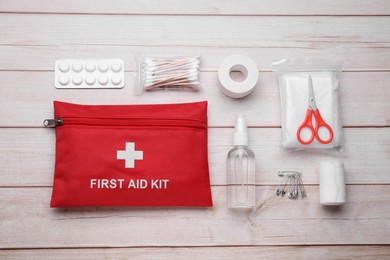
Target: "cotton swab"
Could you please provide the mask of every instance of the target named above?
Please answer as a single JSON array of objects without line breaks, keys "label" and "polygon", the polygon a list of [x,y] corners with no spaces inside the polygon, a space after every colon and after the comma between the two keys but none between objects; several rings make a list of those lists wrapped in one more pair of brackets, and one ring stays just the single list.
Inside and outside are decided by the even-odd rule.
[{"label": "cotton swab", "polygon": [[200,84],[199,80],[200,56],[194,56],[192,57],[153,57],[148,57],[144,59],[141,66],[142,72],[143,86],[145,90],[150,90],[160,88],[186,88],[194,90],[198,90]]}]

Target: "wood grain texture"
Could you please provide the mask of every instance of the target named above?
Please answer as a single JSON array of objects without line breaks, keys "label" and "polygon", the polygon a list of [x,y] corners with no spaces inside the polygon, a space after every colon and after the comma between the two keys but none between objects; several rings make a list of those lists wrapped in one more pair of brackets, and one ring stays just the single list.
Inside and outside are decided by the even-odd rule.
[{"label": "wood grain texture", "polygon": [[388,34],[390,17],[382,16],[348,17],[323,17],[319,16],[309,17],[251,17],[239,16],[235,17],[225,16],[152,16],[154,17],[139,15],[134,16],[122,15],[117,16],[95,15],[57,15],[21,14],[0,14],[0,30],[2,34],[0,44],[15,45],[72,45],[76,44],[93,45],[173,46],[190,46],[239,47],[243,48],[253,47],[292,48],[312,48],[324,43],[328,48],[339,47],[349,48],[362,47],[369,47],[374,44],[378,47],[389,47],[390,38]]},{"label": "wood grain texture", "polygon": [[357,2],[353,0],[341,0],[336,2],[323,0],[303,1],[279,0],[275,0],[271,2],[266,0],[251,1],[247,1],[240,3],[240,8],[237,8],[237,2],[233,0],[202,0],[194,1],[190,6],[182,4],[182,1],[176,0],[168,0],[163,3],[153,2],[153,1],[146,5],[145,1],[132,1],[130,5],[127,0],[122,0],[110,1],[109,4],[103,0],[95,1],[86,0],[2,0],[0,7],[0,12],[33,13],[70,13],[87,14],[91,13],[110,14],[148,14],[205,15],[390,15],[390,3],[382,0],[368,1],[370,0],[361,0]]},{"label": "wood grain texture", "polygon": [[314,255],[316,259],[368,259],[372,260],[381,259],[385,259],[390,257],[390,246],[291,246],[265,246],[233,247],[196,247],[182,248],[168,247],[158,248],[154,247],[150,248],[124,248],[86,249],[46,249],[24,250],[4,250],[0,251],[0,258],[12,260],[13,259],[56,259],[60,260],[77,259],[173,259],[185,259],[189,256],[194,259],[269,259],[273,258],[280,259],[289,256],[289,258],[298,258],[304,260],[312,260]]},{"label": "wood grain texture", "polygon": [[[316,153],[305,151],[296,152],[284,151],[279,147],[280,137],[280,129],[263,129],[255,128],[250,130],[250,144],[256,155],[257,185],[278,185],[282,180],[276,175],[279,170],[297,170],[303,172],[303,180],[305,184],[318,184],[318,164],[322,160],[338,157],[344,160],[346,172],[346,183],[351,184],[390,184],[390,130],[387,128],[345,129],[345,144],[344,151],[346,155],[342,156],[336,152],[330,153]],[[51,186],[53,181],[55,144],[55,134],[53,129],[33,128],[0,128],[0,166],[0,186]],[[210,175],[212,185],[226,185],[226,174],[225,163],[227,154],[232,146],[233,129],[211,128],[209,132],[209,153]]]},{"label": "wood grain texture", "polygon": [[52,188],[0,188],[0,204],[2,221],[0,223],[0,248],[14,248],[113,247],[144,246],[191,246],[286,245],[323,245],[390,244],[389,228],[390,202],[390,185],[347,185],[347,203],[340,207],[323,207],[318,202],[318,186],[310,186],[306,188],[308,197],[304,199],[292,200],[275,196],[275,187],[257,187],[258,208],[253,211],[234,211],[227,209],[226,198],[226,186],[212,187],[213,208],[125,208],[121,207],[113,208],[100,207],[69,209],[52,209],[48,207]]},{"label": "wood grain texture", "polygon": [[20,45],[0,45],[0,70],[19,70],[40,71],[38,70],[50,71],[54,71],[54,63],[56,59],[71,58],[119,58],[124,59],[126,71],[134,71],[134,66],[135,56],[137,52],[143,52],[151,57],[164,55],[169,56],[201,54],[201,71],[216,72],[221,62],[226,56],[237,53],[247,55],[254,59],[259,68],[260,72],[271,71],[272,62],[280,60],[284,58],[301,58],[339,60],[344,62],[343,71],[390,71],[390,49],[387,43],[366,43],[360,46],[354,43],[337,43],[337,38],[334,41],[327,41],[317,40],[310,42],[309,46],[301,40],[302,46],[291,46],[283,48],[268,46],[253,47],[233,46],[179,46],[175,45],[167,46],[150,46],[128,45],[123,46],[101,45],[63,45],[63,44],[43,46],[32,43],[20,43]]},{"label": "wood grain texture", "polygon": [[[222,259],[279,259],[286,258],[309,259],[390,259],[390,87],[390,0],[342,0],[338,1],[264,0],[240,2],[229,0],[203,0],[184,2],[177,0],[157,1],[94,0],[2,0],[0,4],[0,250],[0,259],[113,259],[162,259]],[[176,103],[209,100],[209,157],[214,207],[209,209],[183,208],[99,208],[49,209],[53,175],[55,138],[53,130],[41,128],[42,119],[52,117],[52,103],[54,99],[77,103],[96,104]],[[275,73],[271,73],[271,63],[279,59],[300,57],[344,60],[341,94],[345,138],[344,155],[322,152],[288,152],[279,148],[280,139],[279,94]],[[135,96],[132,92],[135,53],[141,51],[151,56],[182,54],[200,54],[202,58],[201,92],[156,92]],[[231,211],[226,208],[226,153],[231,147],[234,115],[239,112],[247,114],[250,126],[250,143],[256,154],[258,208],[253,211]],[[126,88],[121,90],[56,90],[53,85],[53,61],[63,58],[123,58],[126,66]],[[260,80],[255,91],[245,99],[231,100],[217,90],[217,69],[222,59],[233,53],[245,54],[255,59],[260,71]],[[339,208],[320,206],[318,200],[318,161],[330,158],[339,158],[345,161],[348,203]],[[280,181],[275,172],[287,169],[302,170],[309,195],[305,200],[292,200],[275,196],[275,190]]]},{"label": "wood grain texture", "polygon": [[[230,127],[234,126],[235,114],[242,113],[247,115],[249,125],[253,127],[280,127],[280,109],[279,90],[276,73],[265,72],[261,73],[257,87],[250,95],[242,99],[232,99],[224,95],[219,91],[217,74],[213,72],[207,72],[201,73],[200,78],[202,88],[200,92],[184,91],[180,92],[172,91],[157,91],[144,93],[140,95],[134,95],[131,88],[134,81],[134,73],[126,73],[125,81],[126,87],[122,89],[106,90],[108,89],[78,90],[63,89],[59,90],[54,87],[54,72],[16,72],[2,71],[0,75],[0,80],[3,84],[0,90],[0,126],[25,126],[41,127],[44,119],[53,117],[53,110],[52,101],[57,100],[85,104],[128,104],[151,103],[176,103],[209,100],[209,127]],[[388,83],[390,72],[368,72],[364,73],[342,73],[340,92],[342,105],[343,125],[348,127],[359,126],[390,126],[390,102],[390,90]]]}]

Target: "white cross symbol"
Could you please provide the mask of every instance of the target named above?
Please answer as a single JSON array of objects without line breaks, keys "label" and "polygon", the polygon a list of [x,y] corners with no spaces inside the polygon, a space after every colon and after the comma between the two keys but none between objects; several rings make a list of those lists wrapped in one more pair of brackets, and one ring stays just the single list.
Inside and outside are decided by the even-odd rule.
[{"label": "white cross symbol", "polygon": [[126,142],[125,149],[126,150],[118,150],[117,153],[117,159],[120,160],[125,160],[125,168],[135,168],[135,160],[143,160],[143,151],[136,151],[135,148],[135,143],[131,142]]}]

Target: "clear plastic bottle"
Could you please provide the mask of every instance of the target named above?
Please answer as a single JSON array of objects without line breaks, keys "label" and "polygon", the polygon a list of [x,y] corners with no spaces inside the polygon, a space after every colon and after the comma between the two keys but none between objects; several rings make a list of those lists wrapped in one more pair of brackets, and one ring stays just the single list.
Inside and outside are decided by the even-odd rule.
[{"label": "clear plastic bottle", "polygon": [[248,132],[245,115],[238,115],[236,122],[234,133],[234,139],[233,141],[234,145],[233,149],[229,151],[227,158],[228,188],[228,208],[250,208],[256,206],[255,176],[255,156],[253,151],[248,146]]}]

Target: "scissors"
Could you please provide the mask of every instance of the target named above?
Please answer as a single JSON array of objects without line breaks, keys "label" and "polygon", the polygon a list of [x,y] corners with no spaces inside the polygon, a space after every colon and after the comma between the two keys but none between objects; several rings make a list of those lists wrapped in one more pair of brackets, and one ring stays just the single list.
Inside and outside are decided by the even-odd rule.
[{"label": "scissors", "polygon": [[[297,134],[297,138],[300,143],[305,145],[309,144],[316,138],[319,142],[323,144],[327,144],[331,142],[333,138],[333,131],[331,127],[324,121],[320,114],[320,112],[316,105],[315,100],[313,85],[311,76],[309,76],[309,80],[308,89],[309,87],[308,107],[305,118],[302,124],[298,127]],[[311,137],[307,140],[303,140],[301,137],[301,132],[303,128],[307,128],[311,130]],[[318,133],[319,128],[324,127],[329,133],[329,138],[326,140],[322,139]],[[314,128],[312,119],[314,113],[315,120],[316,124]]]}]

